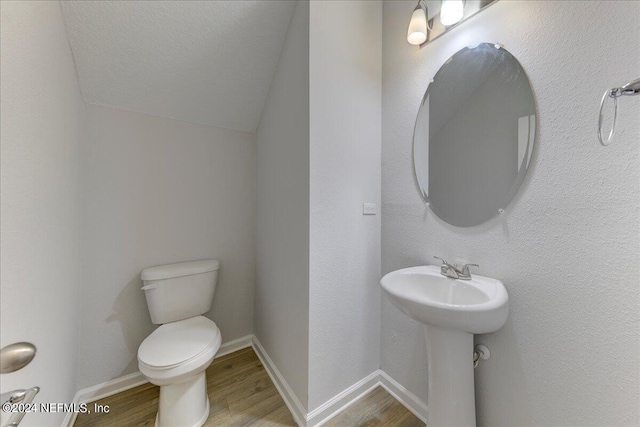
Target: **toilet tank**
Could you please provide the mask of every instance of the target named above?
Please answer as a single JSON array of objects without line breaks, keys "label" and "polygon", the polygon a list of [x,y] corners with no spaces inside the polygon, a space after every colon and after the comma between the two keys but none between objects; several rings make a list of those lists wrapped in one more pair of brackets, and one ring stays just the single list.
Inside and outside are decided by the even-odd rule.
[{"label": "toilet tank", "polygon": [[216,259],[186,262],[157,266],[144,269],[141,274],[145,295],[152,323],[157,324],[164,324],[193,317],[208,312],[212,305],[220,263]]}]

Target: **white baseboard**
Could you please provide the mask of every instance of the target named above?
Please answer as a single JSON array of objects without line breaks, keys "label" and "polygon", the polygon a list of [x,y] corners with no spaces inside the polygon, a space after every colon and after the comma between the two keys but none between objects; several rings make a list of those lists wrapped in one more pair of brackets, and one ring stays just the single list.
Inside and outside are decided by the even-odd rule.
[{"label": "white baseboard", "polygon": [[417,417],[426,424],[428,407],[426,403],[420,399],[391,377],[384,371],[380,370],[380,385],[390,394]]},{"label": "white baseboard", "polygon": [[426,423],[428,405],[392,378],[382,370],[375,371],[335,396],[319,407],[306,414],[305,409],[256,337],[253,337],[253,347],[288,408],[291,412],[297,424],[301,427],[319,427],[343,411],[378,386],[382,387],[411,412],[422,421]]},{"label": "white baseboard", "polygon": [[[139,386],[148,382],[146,378],[138,371],[136,372],[80,390],[76,394],[72,403],[76,404],[93,402],[120,392]],[[77,416],[76,412],[68,412],[65,417],[62,424],[63,427],[72,427]]]},{"label": "white baseboard", "polygon": [[[72,427],[77,417],[77,413],[73,412],[67,412],[62,422],[61,427]],[[73,403],[75,404],[79,402],[79,393],[81,392],[77,391],[75,395],[72,402]]]},{"label": "white baseboard", "polygon": [[[147,383],[147,379],[138,371],[136,372],[86,388],[79,390],[74,397],[73,403],[90,403]],[[215,358],[221,357],[244,348],[252,346],[253,339],[253,335],[248,335],[238,339],[223,343],[216,354]],[[62,427],[72,427],[78,413],[68,412],[63,421]]]},{"label": "white baseboard", "polygon": [[300,427],[307,427],[306,418],[307,413],[305,409],[276,366],[266,352],[255,335],[253,338],[253,348],[279,393],[292,414],[293,418]]},{"label": "white baseboard", "polygon": [[242,349],[247,348],[252,346],[254,336],[252,334],[227,342],[223,343],[220,348],[216,354],[215,359],[229,354]]},{"label": "white baseboard", "polygon": [[350,406],[362,397],[380,385],[379,378],[379,371],[375,371],[364,378],[346,389],[311,412],[307,416],[307,427],[318,427],[331,419]]},{"label": "white baseboard", "polygon": [[94,386],[80,390],[77,394],[78,398],[77,403],[90,403],[110,396],[118,393],[144,384],[148,382],[146,378],[138,371]]}]

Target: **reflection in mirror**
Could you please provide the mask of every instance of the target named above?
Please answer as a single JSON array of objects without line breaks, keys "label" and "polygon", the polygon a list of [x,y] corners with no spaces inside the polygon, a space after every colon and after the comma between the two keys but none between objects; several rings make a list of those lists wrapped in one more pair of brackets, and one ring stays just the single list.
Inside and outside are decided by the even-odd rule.
[{"label": "reflection in mirror", "polygon": [[423,196],[437,216],[449,224],[461,227],[468,227],[482,224],[498,214],[514,196],[525,175],[530,163],[536,132],[535,101],[529,81],[521,65],[507,50],[497,44],[483,43],[476,46],[464,48],[446,61],[428,87],[418,114],[414,135],[414,163],[417,180]]}]

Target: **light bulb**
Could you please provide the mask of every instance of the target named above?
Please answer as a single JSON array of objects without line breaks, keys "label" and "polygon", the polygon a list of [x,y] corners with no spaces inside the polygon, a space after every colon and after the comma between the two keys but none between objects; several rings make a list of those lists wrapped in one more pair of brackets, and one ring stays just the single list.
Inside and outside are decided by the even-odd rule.
[{"label": "light bulb", "polygon": [[460,21],[464,14],[464,5],[463,0],[443,0],[442,2],[440,14],[440,20],[443,25],[448,26],[452,25]]},{"label": "light bulb", "polygon": [[407,36],[407,40],[410,44],[415,45],[419,45],[425,42],[427,38],[427,23],[426,14],[423,8],[419,4],[415,9],[411,17],[410,23],[408,29]]}]

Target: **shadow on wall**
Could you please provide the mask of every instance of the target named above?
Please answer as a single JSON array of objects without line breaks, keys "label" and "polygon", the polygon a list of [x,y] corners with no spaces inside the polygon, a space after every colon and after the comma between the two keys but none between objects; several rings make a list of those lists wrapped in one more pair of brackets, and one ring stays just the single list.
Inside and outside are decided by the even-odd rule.
[{"label": "shadow on wall", "polygon": [[143,291],[141,290],[142,282],[138,275],[136,276],[123,288],[116,298],[113,307],[114,313],[105,319],[107,323],[118,321],[120,325],[126,346],[131,356],[131,360],[119,376],[130,374],[138,370],[137,353],[139,347],[142,342],[156,327],[151,321]]}]

